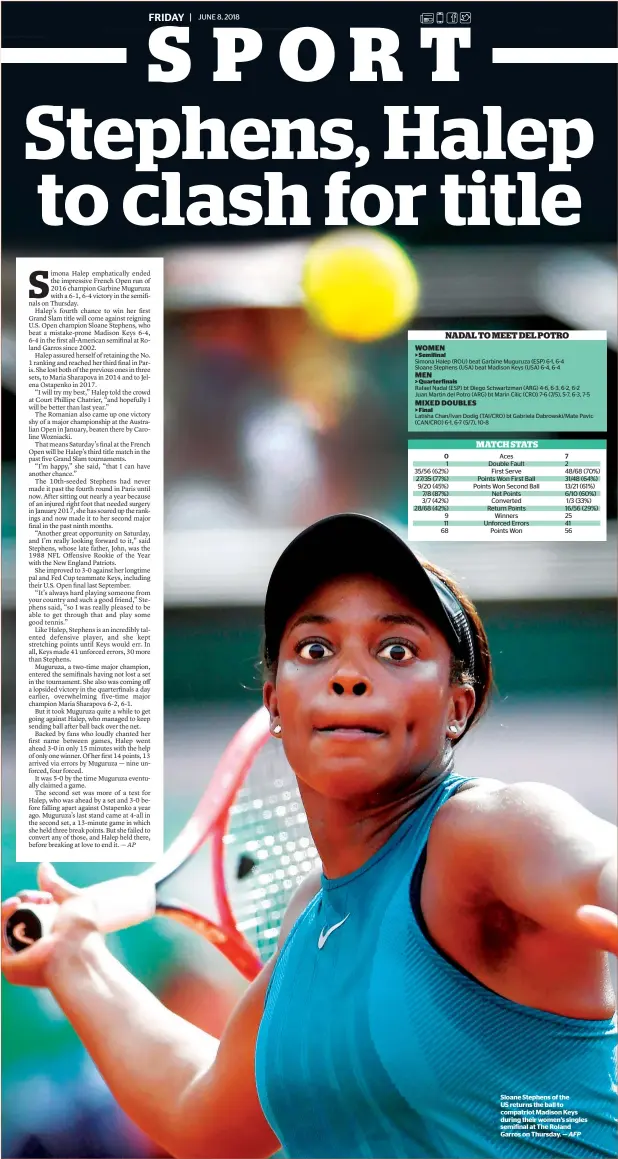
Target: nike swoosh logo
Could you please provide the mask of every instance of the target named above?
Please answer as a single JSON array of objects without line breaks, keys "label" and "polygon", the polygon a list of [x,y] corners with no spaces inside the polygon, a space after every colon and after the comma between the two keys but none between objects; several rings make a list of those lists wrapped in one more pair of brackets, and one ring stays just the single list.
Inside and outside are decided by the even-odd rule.
[{"label": "nike swoosh logo", "polygon": [[337,929],[342,926],[350,915],[348,913],[342,920],[327,929],[322,929],[318,939],[318,949],[322,949],[330,935]]}]

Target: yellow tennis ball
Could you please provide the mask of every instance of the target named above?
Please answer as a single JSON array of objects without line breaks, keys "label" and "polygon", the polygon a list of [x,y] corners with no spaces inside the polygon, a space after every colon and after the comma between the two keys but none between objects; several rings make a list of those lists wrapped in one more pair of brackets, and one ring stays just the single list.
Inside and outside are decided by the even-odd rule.
[{"label": "yellow tennis ball", "polygon": [[302,282],[306,308],[316,322],[337,337],[360,342],[367,342],[387,337],[401,328],[414,315],[419,295],[419,283],[415,268],[403,248],[390,238],[376,230],[360,228],[333,232],[313,243],[307,253],[303,269]]}]

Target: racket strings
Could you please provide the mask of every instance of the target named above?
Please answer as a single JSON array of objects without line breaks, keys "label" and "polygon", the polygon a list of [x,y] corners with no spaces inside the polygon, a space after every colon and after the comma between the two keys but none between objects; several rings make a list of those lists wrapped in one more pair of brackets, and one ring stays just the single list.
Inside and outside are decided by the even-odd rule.
[{"label": "racket strings", "polygon": [[238,928],[253,945],[262,961],[266,962],[274,952],[285,910],[295,889],[311,870],[321,865],[311,836],[296,780],[279,743],[273,740],[268,742],[255,759],[244,783],[231,808],[224,843],[224,866],[229,900]]}]

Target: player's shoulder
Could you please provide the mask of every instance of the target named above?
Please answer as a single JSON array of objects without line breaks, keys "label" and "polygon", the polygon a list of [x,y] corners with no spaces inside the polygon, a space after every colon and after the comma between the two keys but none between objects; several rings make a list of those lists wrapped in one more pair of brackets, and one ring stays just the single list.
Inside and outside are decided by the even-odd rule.
[{"label": "player's shoulder", "polygon": [[477,838],[496,836],[507,831],[512,823],[521,826],[522,821],[534,818],[536,822],[553,823],[573,809],[582,809],[570,795],[557,787],[541,782],[522,781],[508,784],[494,779],[482,778],[464,784],[459,791],[450,797],[438,811],[432,830],[434,845],[442,839],[456,839],[459,844]]},{"label": "player's shoulder", "polygon": [[293,894],[286,909],[282,922],[279,938],[279,945],[281,946],[290,932],[294,924],[321,888],[321,867],[311,871],[302,881]]},{"label": "player's shoulder", "polygon": [[440,808],[439,815],[443,816],[463,809],[467,812],[484,808],[494,807],[505,789],[508,788],[507,783],[497,779],[483,777],[466,780],[462,783]]},{"label": "player's shoulder", "polygon": [[431,897],[435,892],[442,893],[444,883],[449,882],[448,902],[467,903],[472,897],[476,898],[488,876],[495,849],[506,829],[504,795],[508,785],[496,779],[480,778],[465,783],[440,806],[433,820],[428,838],[426,867],[423,879],[424,889],[424,909],[431,906]]},{"label": "player's shoulder", "polygon": [[451,842],[455,836],[461,841],[474,826],[486,823],[490,815],[498,815],[502,806],[504,790],[508,788],[505,782],[489,778],[478,778],[464,782],[439,808],[431,827],[430,838],[430,846],[436,847],[443,839]]}]

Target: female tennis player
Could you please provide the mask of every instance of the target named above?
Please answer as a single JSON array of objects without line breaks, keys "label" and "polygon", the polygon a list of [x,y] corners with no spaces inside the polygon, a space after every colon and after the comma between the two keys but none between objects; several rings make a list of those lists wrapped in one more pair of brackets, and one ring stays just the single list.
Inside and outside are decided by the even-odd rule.
[{"label": "female tennis player", "polygon": [[[218,1044],[162,1007],[108,952],[87,897],[43,867],[40,872],[41,894],[27,893],[21,899],[61,901],[52,933],[22,953],[5,957],[5,975],[14,983],[50,987],[118,1100],[140,1127],[177,1157],[269,1156],[280,1147],[295,1157],[613,1156],[616,1150],[613,999],[605,951],[616,951],[616,831],[559,790],[539,783],[468,780],[454,773],[454,749],[484,710],[492,681],[486,634],[471,602],[437,568],[422,564],[387,527],[361,516],[341,515],[313,524],[285,550],[271,577],[265,605],[265,705],[296,776],[324,874],[306,879],[289,906],[278,951],[243,997]],[[15,898],[5,903],[5,918],[20,904]]]}]

